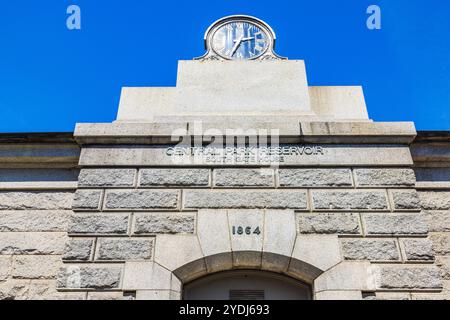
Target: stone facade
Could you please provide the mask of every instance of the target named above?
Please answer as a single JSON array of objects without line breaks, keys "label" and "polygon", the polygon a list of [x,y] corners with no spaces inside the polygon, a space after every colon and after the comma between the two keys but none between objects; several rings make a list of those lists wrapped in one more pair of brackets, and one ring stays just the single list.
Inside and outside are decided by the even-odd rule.
[{"label": "stone facade", "polygon": [[[196,132],[193,122],[118,122],[111,124],[79,124],[74,135],[0,135],[0,299],[81,299],[85,300],[182,299],[184,285],[210,274],[231,270],[259,270],[282,274],[311,286],[314,299],[450,299],[450,134],[417,133],[411,123],[384,124],[365,120],[308,122],[309,117],[274,123],[252,117],[247,121],[203,122],[203,128],[252,128],[278,130],[279,145],[274,149],[265,149],[264,157],[278,155],[276,164],[252,159],[252,145],[232,146],[231,158],[223,157],[221,146],[208,145],[218,133]],[[181,138],[200,139],[200,150],[183,145],[178,149],[172,135],[176,130]],[[260,132],[242,134],[249,139],[260,137]],[[124,100],[120,104],[130,108],[130,101]],[[223,135],[239,139],[238,133]],[[198,150],[208,154],[197,158]],[[122,117],[130,115],[122,108]],[[239,160],[241,150],[247,155]]]},{"label": "stone facade", "polygon": [[[448,198],[450,187],[441,180],[427,180],[434,164],[426,160],[395,168],[382,165],[378,167],[279,167],[227,168],[211,166],[197,168],[174,165],[168,168],[139,166],[133,168],[90,166],[79,167],[75,160],[68,168],[34,168],[5,168],[9,181],[17,173],[17,181],[3,182],[0,194],[2,205],[0,216],[0,298],[5,299],[90,299],[181,298],[183,284],[207,274],[232,269],[258,269],[281,273],[314,285],[316,299],[362,298],[367,296],[382,299],[450,299],[450,219]],[[45,181],[46,174],[71,171],[71,181]],[[33,188],[23,177],[27,170],[42,171],[42,181],[33,181]],[[241,226],[259,229],[262,233],[236,236],[232,229]],[[411,145],[412,156],[435,142],[429,140]]]}]

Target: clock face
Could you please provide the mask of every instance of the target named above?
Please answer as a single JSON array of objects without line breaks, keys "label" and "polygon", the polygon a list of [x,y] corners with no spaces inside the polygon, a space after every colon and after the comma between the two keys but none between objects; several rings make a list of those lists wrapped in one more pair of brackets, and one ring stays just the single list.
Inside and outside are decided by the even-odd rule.
[{"label": "clock face", "polygon": [[211,43],[214,51],[223,58],[231,60],[249,60],[258,58],[267,50],[270,44],[270,39],[267,33],[264,29],[253,23],[244,21],[231,21],[219,27],[213,35]]}]

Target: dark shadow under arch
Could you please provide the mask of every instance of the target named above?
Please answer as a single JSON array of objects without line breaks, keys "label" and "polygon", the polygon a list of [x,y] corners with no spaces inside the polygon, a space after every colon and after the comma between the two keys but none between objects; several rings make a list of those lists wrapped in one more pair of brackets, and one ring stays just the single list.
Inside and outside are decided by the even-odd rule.
[{"label": "dark shadow under arch", "polygon": [[312,300],[312,290],[311,286],[288,276],[266,271],[256,270],[233,270],[215,273],[190,282],[185,285],[183,289],[183,300]]}]

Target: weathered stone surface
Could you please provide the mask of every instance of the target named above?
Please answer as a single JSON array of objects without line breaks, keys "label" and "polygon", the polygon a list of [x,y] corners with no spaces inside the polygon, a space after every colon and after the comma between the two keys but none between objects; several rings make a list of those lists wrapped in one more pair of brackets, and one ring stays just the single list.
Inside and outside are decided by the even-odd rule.
[{"label": "weathered stone surface", "polygon": [[314,214],[298,214],[298,227],[299,233],[310,234],[359,234],[361,233],[359,221],[359,215],[356,213],[318,213]]},{"label": "weathered stone surface", "polygon": [[127,191],[110,191],[106,193],[105,208],[110,210],[125,209],[145,210],[148,209],[176,209],[178,205],[178,201],[180,192],[177,190],[135,190],[131,190]]},{"label": "weathered stone surface", "polygon": [[31,280],[11,279],[0,285],[0,300],[84,300],[86,296],[86,292],[58,292],[56,289],[56,280]]},{"label": "weathered stone surface", "polygon": [[430,232],[449,232],[450,230],[450,211],[425,211]]},{"label": "weathered stone surface", "polygon": [[92,250],[94,242],[94,239],[73,239],[66,244],[65,252],[62,259],[66,261],[89,261],[91,258]]},{"label": "weathered stone surface", "polygon": [[411,300],[411,294],[407,292],[377,292],[376,295],[376,300],[388,300],[392,301],[392,300],[396,301],[403,300]]},{"label": "weathered stone surface", "polygon": [[7,281],[0,283],[0,300],[26,300],[27,298],[30,284],[30,280],[13,280],[11,279]]},{"label": "weathered stone surface", "polygon": [[399,260],[400,258],[399,251],[395,240],[387,239],[389,240],[361,239],[341,239],[341,245],[344,259],[349,260],[360,260],[383,261]]},{"label": "weathered stone surface", "polygon": [[312,191],[314,209],[319,210],[384,210],[388,209],[386,192],[377,190],[379,191]]},{"label": "weathered stone surface", "polygon": [[419,192],[419,194],[422,204],[423,209],[428,210],[450,210],[450,192],[446,191],[431,191],[429,192]]},{"label": "weathered stone surface", "polygon": [[412,300],[425,301],[446,301],[450,300],[450,294],[449,294],[444,291],[443,292],[443,293],[432,292],[420,293],[411,293]]},{"label": "weathered stone surface", "polygon": [[[125,264],[123,280],[123,290],[153,290],[157,289],[162,290],[171,290],[171,279],[172,277],[171,272],[157,263],[147,261],[145,262],[126,262]],[[145,277],[141,276],[145,274]]]},{"label": "weathered stone surface", "polygon": [[135,178],[137,170],[133,169],[82,169],[79,176],[78,186],[81,187],[133,187],[135,184]]},{"label": "weathered stone surface", "polygon": [[88,292],[87,299],[87,300],[98,301],[116,301],[125,300],[127,301],[132,300],[136,300],[134,296],[130,295],[126,295],[125,296],[123,292]]},{"label": "weathered stone surface", "polygon": [[[273,253],[289,257],[292,253],[292,248],[294,247],[297,236],[296,218],[294,210],[266,210],[264,217],[264,229],[263,252]],[[266,261],[263,256],[263,265]]]},{"label": "weathered stone surface", "polygon": [[371,263],[366,261],[345,261],[338,264],[326,272],[320,275],[314,282],[314,289],[316,292],[341,290],[350,291],[348,290],[371,291],[375,291],[375,282],[372,276],[371,267]]},{"label": "weathered stone surface", "polygon": [[62,267],[62,261],[60,256],[52,256],[30,255],[28,256],[15,256],[13,262],[12,277],[16,279],[51,279],[55,278],[57,274],[60,267]]},{"label": "weathered stone surface", "polygon": [[63,253],[67,237],[65,233],[0,233],[0,254],[5,255],[11,254],[18,255],[38,254],[41,255],[59,255]]},{"label": "weathered stone surface", "polygon": [[0,191],[0,210],[69,210],[71,209],[73,194],[72,192],[37,192],[32,191],[28,192],[18,192]]},{"label": "weathered stone surface", "polygon": [[189,214],[166,214],[162,213],[148,214],[144,214],[136,213],[134,219],[134,234],[175,234],[182,233],[193,234],[195,231],[195,215]]},{"label": "weathered stone surface", "polygon": [[176,277],[184,282],[192,280],[199,275],[206,275],[206,265],[202,251],[197,237],[193,235],[158,235],[156,240],[154,261],[160,265],[173,272]]},{"label": "weathered stone surface", "polygon": [[441,289],[443,284],[442,282],[439,269],[433,266],[422,267],[418,266],[409,266],[397,265],[395,266],[380,266],[376,267],[376,276],[377,288],[382,289]]},{"label": "weathered stone surface", "polygon": [[[297,237],[292,254],[292,258],[307,263],[324,271],[329,269],[342,261],[338,236],[336,235],[301,235]],[[291,268],[293,263],[291,259]]]},{"label": "weathered stone surface", "polygon": [[125,238],[123,239],[99,239],[97,243],[97,247],[96,260],[113,261],[138,260],[146,260],[151,258],[154,245],[154,239],[135,239]]},{"label": "weathered stone surface", "polygon": [[[231,248],[233,253],[249,251],[256,252],[261,252],[263,248],[263,239],[265,238],[264,221],[264,210],[228,210],[228,219],[229,225],[228,230],[231,230]],[[245,267],[248,265],[261,265],[261,254],[255,255],[259,262],[254,262],[253,255],[248,255],[240,254],[240,258],[236,253],[233,257],[235,265],[241,267]],[[238,231],[236,228],[236,235],[232,234],[233,227],[238,228],[240,225],[243,229],[242,236],[236,236]],[[249,226],[254,229],[259,228],[259,234],[253,232],[253,230],[250,230],[249,234],[245,233],[245,228]],[[253,261],[245,261],[244,258],[251,258]]]},{"label": "weathered stone surface", "polygon": [[18,211],[14,212],[8,211],[0,211],[0,232],[66,232],[70,218],[71,211],[65,210],[63,211]]},{"label": "weathered stone surface", "polygon": [[61,268],[57,280],[57,287],[61,289],[110,289],[119,288],[122,271],[122,266],[66,266],[68,267]]},{"label": "weathered stone surface", "polygon": [[356,186],[359,187],[388,187],[397,186],[414,187],[416,182],[414,171],[411,169],[355,169],[354,171]]},{"label": "weathered stone surface", "polygon": [[214,182],[215,186],[220,187],[275,187],[275,178],[273,169],[259,168],[261,169],[218,169],[214,170]]},{"label": "weathered stone surface", "polygon": [[315,300],[332,301],[351,301],[362,300],[362,296],[361,291],[349,291],[343,290],[341,291],[337,290],[335,291],[325,291],[319,292],[315,294]]},{"label": "weathered stone surface", "polygon": [[446,233],[442,233],[440,234],[434,234],[430,235],[430,239],[433,243],[433,249],[436,255],[449,255],[450,253],[450,234]]},{"label": "weathered stone surface", "polygon": [[73,209],[76,210],[98,210],[100,206],[101,198],[102,200],[103,191],[99,190],[77,190],[74,196],[73,205]]},{"label": "weathered stone surface", "polygon": [[164,186],[208,186],[210,178],[210,169],[141,169],[140,172],[140,183],[139,183],[141,187]]},{"label": "weathered stone surface", "polygon": [[363,214],[363,221],[365,228],[366,235],[426,235],[428,232],[428,228],[424,216],[421,214],[371,214]]},{"label": "weathered stone surface", "polygon": [[141,301],[155,301],[182,300],[180,292],[175,291],[171,290],[138,290],[136,296],[136,300]]},{"label": "weathered stone surface", "polygon": [[266,191],[244,190],[235,191],[215,190],[186,190],[184,207],[187,209],[199,209],[203,208],[218,209],[222,208],[237,209],[252,209],[261,208],[284,209],[307,209],[307,200],[306,191],[293,191],[289,190],[277,191]]},{"label": "weathered stone surface", "polygon": [[[197,217],[197,233],[202,250],[206,257],[220,254],[224,252],[231,252],[231,248],[229,228],[228,215],[227,210],[199,210]],[[231,264],[231,257],[228,262],[229,268]],[[213,266],[208,265],[210,270]],[[210,239],[216,239],[213,241]]]},{"label": "weathered stone surface", "polygon": [[420,200],[418,194],[416,190],[394,190],[391,193],[395,211],[396,210],[421,210],[421,205]]},{"label": "weathered stone surface", "polygon": [[129,213],[105,214],[96,214],[84,213],[82,214],[75,214],[72,216],[70,225],[68,230],[69,234],[115,234],[127,234],[128,228]]},{"label": "weathered stone surface", "polygon": [[353,186],[353,183],[350,169],[279,169],[279,183],[281,187],[349,187]]},{"label": "weathered stone surface", "polygon": [[[312,155],[305,152],[301,155],[294,154],[285,157],[283,166],[297,166],[306,167],[317,166],[321,167],[340,166],[409,166],[413,164],[410,150],[408,146],[385,147],[378,145],[326,145],[319,145],[324,150],[324,154]],[[217,167],[229,166],[229,163],[221,162],[212,164],[208,157],[196,157],[192,156],[180,157],[176,157],[167,154],[167,147],[163,146],[156,148],[153,146],[144,147],[138,146],[95,146],[82,149],[79,165],[84,166],[151,166],[155,167],[168,166],[177,166],[196,165],[200,166]],[[261,164],[267,165],[267,161],[263,163],[259,161],[248,163],[242,161],[237,163],[242,166],[251,167]],[[314,147],[299,145],[300,150],[315,151]],[[223,149],[218,149],[219,154],[223,152]],[[325,137],[329,139],[329,133]]]},{"label": "weathered stone surface", "polygon": [[10,256],[0,256],[0,281],[3,281],[7,279],[10,273],[12,257]]},{"label": "weathered stone surface", "polygon": [[431,240],[425,239],[408,239],[402,241],[407,261],[408,260],[414,261],[419,260],[434,260],[433,244]]},{"label": "weathered stone surface", "polygon": [[442,277],[445,280],[450,280],[450,257],[446,256],[448,257],[440,257],[436,258],[436,265],[440,268]]}]

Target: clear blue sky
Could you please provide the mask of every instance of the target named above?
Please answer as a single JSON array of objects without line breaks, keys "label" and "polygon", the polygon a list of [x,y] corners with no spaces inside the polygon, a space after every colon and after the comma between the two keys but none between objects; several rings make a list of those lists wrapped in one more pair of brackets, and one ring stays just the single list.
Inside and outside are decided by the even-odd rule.
[{"label": "clear blue sky", "polygon": [[[310,85],[363,85],[371,118],[377,121],[415,121],[419,130],[450,130],[450,0],[444,0],[275,0],[192,0],[188,1],[114,0],[4,0],[0,7],[0,132],[49,132],[72,131],[76,122],[110,122],[115,119],[121,86],[174,86],[176,81],[177,60],[190,59],[204,54],[203,33],[211,23],[222,16],[233,14],[247,14],[256,16],[268,22],[278,35],[277,52],[292,59],[305,59]],[[66,8],[71,4],[80,5],[82,12],[82,31],[69,31],[66,27]],[[369,31],[366,26],[366,8],[371,4],[378,4],[382,10],[382,31]]]}]

